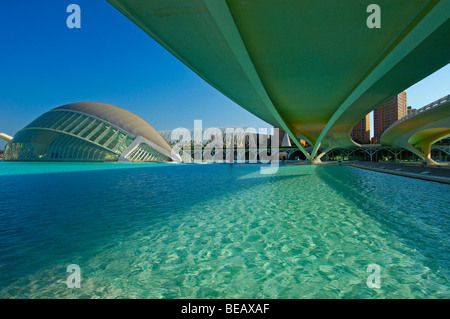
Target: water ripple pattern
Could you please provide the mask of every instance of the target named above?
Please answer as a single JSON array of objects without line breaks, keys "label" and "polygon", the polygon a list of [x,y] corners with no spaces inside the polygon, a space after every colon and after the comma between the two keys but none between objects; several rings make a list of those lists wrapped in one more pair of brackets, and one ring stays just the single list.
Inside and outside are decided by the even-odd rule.
[{"label": "water ripple pattern", "polygon": [[[285,165],[274,175],[260,175],[260,165],[214,164],[209,165],[179,164],[150,164],[133,166],[75,165],[40,164],[39,173],[28,174],[36,169],[31,162],[16,168],[0,161],[0,182],[2,186],[0,212],[0,298],[446,298],[450,297],[449,280],[449,185],[384,174],[343,166]],[[81,268],[81,288],[68,289],[66,267],[75,263]],[[380,266],[380,289],[369,288],[367,267],[372,263]]]}]

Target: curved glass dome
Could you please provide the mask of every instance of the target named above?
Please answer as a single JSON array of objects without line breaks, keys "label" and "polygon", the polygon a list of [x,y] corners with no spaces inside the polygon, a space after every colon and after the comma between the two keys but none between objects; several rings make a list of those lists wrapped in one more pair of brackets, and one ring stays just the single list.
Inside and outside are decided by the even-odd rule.
[{"label": "curved glass dome", "polygon": [[16,134],[11,142],[6,146],[4,159],[8,161],[120,161],[179,161],[178,157],[173,154],[170,146],[149,123],[133,113],[119,107],[103,103],[91,102],[81,102],[64,105],[46,112]]}]

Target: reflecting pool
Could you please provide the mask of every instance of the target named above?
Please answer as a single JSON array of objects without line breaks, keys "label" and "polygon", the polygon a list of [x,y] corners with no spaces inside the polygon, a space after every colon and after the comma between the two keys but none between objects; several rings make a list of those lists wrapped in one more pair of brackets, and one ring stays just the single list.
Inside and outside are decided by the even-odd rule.
[{"label": "reflecting pool", "polygon": [[[12,163],[0,162],[0,298],[450,298],[449,279],[450,185],[368,171],[346,166],[320,165],[283,165],[275,175],[260,175],[260,165],[216,164],[205,165],[185,164],[124,164]],[[72,264],[80,265],[81,273],[81,288],[67,288],[67,267]],[[374,273],[366,271],[373,263],[380,268],[379,289],[367,286]]]}]

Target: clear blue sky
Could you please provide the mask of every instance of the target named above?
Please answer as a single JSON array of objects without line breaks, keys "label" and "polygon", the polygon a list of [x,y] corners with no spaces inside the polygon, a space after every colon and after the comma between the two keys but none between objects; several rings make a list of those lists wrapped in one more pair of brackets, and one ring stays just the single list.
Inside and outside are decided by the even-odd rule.
[{"label": "clear blue sky", "polygon": [[[248,126],[257,128],[270,126],[234,103],[210,86],[174,57],[104,0],[48,0],[40,1],[0,1],[0,131],[12,135],[44,112],[67,103],[83,101],[95,101],[113,104],[127,109],[144,118],[158,130],[166,130],[182,127],[192,128],[194,119],[202,119],[205,127]],[[408,104],[416,108],[420,107],[449,93],[450,67],[448,66],[408,90]],[[66,25],[67,16],[66,7],[74,2],[81,7],[81,29],[69,29]],[[0,140],[0,150],[6,144]]]}]

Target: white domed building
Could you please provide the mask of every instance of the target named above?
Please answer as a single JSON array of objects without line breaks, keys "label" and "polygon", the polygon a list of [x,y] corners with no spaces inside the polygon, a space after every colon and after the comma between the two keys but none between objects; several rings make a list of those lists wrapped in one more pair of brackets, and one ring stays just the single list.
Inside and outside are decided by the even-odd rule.
[{"label": "white domed building", "polygon": [[93,102],[81,102],[61,106],[46,112],[17,133],[6,146],[4,154],[4,161],[78,161],[87,162],[126,161],[148,162],[155,161],[165,162],[170,161],[181,162],[180,156],[172,152],[172,148],[150,124],[135,114],[122,108],[109,104]]}]

